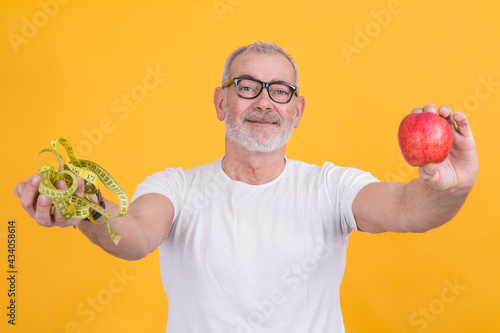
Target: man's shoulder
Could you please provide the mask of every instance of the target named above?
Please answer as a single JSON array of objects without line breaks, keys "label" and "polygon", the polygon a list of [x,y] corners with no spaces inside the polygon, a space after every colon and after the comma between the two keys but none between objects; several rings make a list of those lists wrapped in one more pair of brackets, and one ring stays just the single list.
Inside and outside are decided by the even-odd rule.
[{"label": "man's shoulder", "polygon": [[296,170],[300,172],[319,172],[332,168],[342,168],[337,166],[336,166],[331,162],[324,162],[321,166],[318,164],[297,160],[286,158],[287,163],[289,168],[292,169]]},{"label": "man's shoulder", "polygon": [[163,170],[154,173],[146,178],[149,179],[163,180],[178,179],[184,181],[187,179],[195,177],[198,175],[209,175],[212,173],[216,173],[219,168],[220,170],[220,164],[221,158],[212,162],[191,167],[186,167],[180,166],[176,167],[172,166],[167,167]]},{"label": "man's shoulder", "polygon": [[174,170],[178,172],[187,173],[198,173],[196,172],[211,170],[209,169],[217,170],[220,165],[222,158],[217,159],[217,160],[203,164],[201,164],[193,166],[178,166],[176,167],[172,166],[166,167],[165,171],[172,170]]},{"label": "man's shoulder", "polygon": [[288,173],[295,177],[299,177],[303,176],[308,177],[318,177],[323,180],[332,179],[348,178],[361,176],[363,177],[367,176],[372,177],[370,173],[360,169],[353,167],[335,165],[334,163],[327,161],[324,162],[320,165],[297,160],[287,159],[288,169]]},{"label": "man's shoulder", "polygon": [[197,165],[193,167],[183,169],[185,173],[189,174],[204,173],[212,171],[216,171],[220,169],[221,165],[221,162],[222,158],[220,158],[216,160],[208,163]]}]

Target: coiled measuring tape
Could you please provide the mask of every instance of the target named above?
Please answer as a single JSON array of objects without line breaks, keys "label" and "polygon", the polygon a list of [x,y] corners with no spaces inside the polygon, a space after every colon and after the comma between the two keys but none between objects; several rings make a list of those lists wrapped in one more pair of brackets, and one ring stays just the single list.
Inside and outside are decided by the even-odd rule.
[{"label": "coiled measuring tape", "polygon": [[[112,240],[117,245],[121,238],[109,224],[108,219],[123,216],[127,213],[129,206],[129,200],[127,194],[107,171],[97,164],[93,162],[76,158],[72,147],[66,139],[62,138],[58,138],[50,141],[50,148],[41,149],[36,156],[36,167],[40,171],[41,181],[39,188],[39,193],[43,194],[51,199],[51,213],[53,213],[55,208],[63,219],[67,220],[71,218],[78,219],[88,219],[92,222],[99,225],[106,224]],[[119,204],[119,211],[117,215],[113,215],[91,199],[89,195],[96,194],[98,190],[99,180],[118,198]],[[56,158],[58,162],[58,171],[56,172],[54,166],[48,164],[44,164],[39,168],[37,161],[39,155],[46,152],[52,153]],[[79,197],[74,194],[77,188],[77,176],[82,177],[85,182],[84,198]],[[105,222],[99,223],[94,220],[91,211],[93,210],[105,217]],[[59,143],[65,148],[70,161],[66,162],[61,155],[59,148]],[[67,184],[67,189],[57,189],[54,182],[58,180],[62,180]]]}]

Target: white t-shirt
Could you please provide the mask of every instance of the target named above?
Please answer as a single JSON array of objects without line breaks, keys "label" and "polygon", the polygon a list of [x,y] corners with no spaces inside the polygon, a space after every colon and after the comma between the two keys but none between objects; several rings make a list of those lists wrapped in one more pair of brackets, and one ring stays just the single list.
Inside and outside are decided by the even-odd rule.
[{"label": "white t-shirt", "polygon": [[327,162],[322,167],[288,159],[284,170],[275,180],[262,185],[251,185],[230,179],[221,168],[222,158],[214,162],[187,170],[168,168],[149,177],[137,188],[132,200],[147,193],[160,193],[171,200],[176,211],[170,233],[160,246],[160,264],[163,286],[169,301],[167,333],[184,333],[193,332],[214,333],[285,332],[310,333],[345,332],[339,300],[339,290],[345,267],[346,251],[349,233],[357,227],[351,209],[353,199],[362,187],[378,180],[370,174],[353,168],[343,168]]}]

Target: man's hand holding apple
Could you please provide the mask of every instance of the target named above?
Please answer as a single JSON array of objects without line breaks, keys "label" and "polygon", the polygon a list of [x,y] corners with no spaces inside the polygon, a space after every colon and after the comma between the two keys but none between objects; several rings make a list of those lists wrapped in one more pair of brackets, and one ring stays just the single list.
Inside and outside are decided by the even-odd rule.
[{"label": "man's hand holding apple", "polygon": [[[410,149],[401,145],[401,150],[405,158],[411,165],[420,166],[419,171],[419,177],[435,190],[440,191],[470,191],[475,181],[478,168],[478,157],[474,139],[467,118],[464,114],[459,112],[455,113],[447,106],[443,106],[438,109],[432,104],[428,104],[421,108],[414,108],[410,116],[415,117],[420,117],[421,120],[414,119],[423,127],[437,127],[444,126],[433,118],[429,117],[425,120],[421,116],[425,113],[430,113],[437,114],[448,122],[451,130],[452,140],[449,140],[445,132],[440,138],[434,138],[436,141],[441,140],[441,144],[437,143],[434,148],[424,152],[427,156],[418,155],[413,160],[407,155],[411,155]],[[445,155],[446,149],[449,149],[449,153]],[[400,130],[400,143],[401,141],[401,128]],[[413,149],[419,149],[414,146]]]}]

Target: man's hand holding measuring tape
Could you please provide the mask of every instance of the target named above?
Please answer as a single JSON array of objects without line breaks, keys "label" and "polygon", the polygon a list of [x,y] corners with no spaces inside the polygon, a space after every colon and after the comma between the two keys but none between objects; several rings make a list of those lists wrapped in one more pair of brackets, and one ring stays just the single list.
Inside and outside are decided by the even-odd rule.
[{"label": "man's hand holding measuring tape", "polygon": [[[41,226],[50,227],[56,226],[64,228],[70,226],[76,226],[92,241],[114,256],[130,260],[140,259],[158,247],[161,242],[167,235],[173,219],[173,205],[167,198],[156,194],[151,194],[138,198],[129,213],[129,204],[128,197],[125,192],[112,177],[109,173],[97,164],[90,161],[77,159],[74,154],[70,144],[63,138],[52,140],[50,144],[51,148],[41,150],[38,154],[48,152],[54,154],[58,162],[59,168],[56,173],[54,166],[46,164],[39,168],[40,175],[36,174],[24,181],[16,185],[14,191],[22,206],[33,219]],[[103,199],[98,188],[99,180],[118,198],[119,204]],[[64,161],[59,151],[59,144],[63,144],[71,161]]]}]

